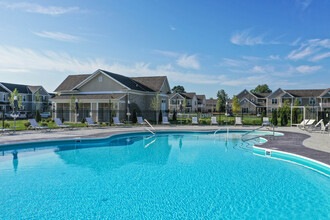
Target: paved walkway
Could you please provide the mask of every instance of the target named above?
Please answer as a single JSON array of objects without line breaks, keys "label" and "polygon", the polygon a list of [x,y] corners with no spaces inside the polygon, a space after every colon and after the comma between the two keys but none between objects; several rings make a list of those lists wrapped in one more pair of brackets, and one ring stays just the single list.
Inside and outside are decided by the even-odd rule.
[{"label": "paved walkway", "polygon": [[[268,137],[269,141],[262,146],[266,148],[279,150],[293,153],[312,158],[321,161],[330,165],[330,134],[310,133],[301,130],[295,127],[280,127],[275,129],[276,132],[283,132],[285,136]],[[139,126],[133,126],[131,127],[115,127],[93,128],[82,128],[69,131],[70,130],[65,130],[55,129],[50,132],[30,131],[20,131],[13,135],[0,135],[0,146],[8,144],[30,142],[52,140],[83,138],[96,138],[107,137],[119,133],[124,133],[138,131],[146,131],[145,127]],[[215,130],[220,127],[214,126],[155,126],[157,130],[169,131],[174,130],[198,131]],[[248,126],[239,127],[229,126],[231,130],[252,130],[258,127]],[[265,128],[260,130],[266,130]]]}]

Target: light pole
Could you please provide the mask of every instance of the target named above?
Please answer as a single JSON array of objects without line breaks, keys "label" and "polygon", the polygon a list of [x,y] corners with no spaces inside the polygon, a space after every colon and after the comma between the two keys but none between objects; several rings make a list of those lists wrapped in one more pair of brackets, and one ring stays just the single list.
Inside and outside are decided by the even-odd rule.
[{"label": "light pole", "polygon": [[13,102],[14,106],[13,111],[11,115],[14,119],[14,133],[16,130],[16,120],[18,116],[18,112],[17,112],[19,108],[18,101],[18,99],[16,95],[14,97],[14,104]]},{"label": "light pole", "polygon": [[127,104],[127,119],[129,120],[127,120],[129,123],[130,111],[130,102],[128,99]]}]

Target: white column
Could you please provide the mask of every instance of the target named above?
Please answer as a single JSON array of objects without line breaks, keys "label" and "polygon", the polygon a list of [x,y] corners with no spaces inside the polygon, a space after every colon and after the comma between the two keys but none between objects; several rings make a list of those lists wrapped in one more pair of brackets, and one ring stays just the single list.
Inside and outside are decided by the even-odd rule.
[{"label": "white column", "polygon": [[99,108],[99,103],[96,103],[96,116],[95,116],[97,123],[99,120],[99,110],[98,112]]},{"label": "white column", "polygon": [[56,104],[54,101],[53,106],[54,104],[53,109],[55,109],[54,116],[52,117],[57,118],[57,102]]}]

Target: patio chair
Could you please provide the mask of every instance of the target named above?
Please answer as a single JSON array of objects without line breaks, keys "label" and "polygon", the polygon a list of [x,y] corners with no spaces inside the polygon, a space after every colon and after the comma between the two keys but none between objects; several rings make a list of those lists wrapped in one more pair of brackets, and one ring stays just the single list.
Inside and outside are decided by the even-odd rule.
[{"label": "patio chair", "polygon": [[5,134],[6,133],[10,134],[14,134],[14,130],[12,129],[8,129],[2,128],[4,129],[0,129],[1,134]]},{"label": "patio chair", "polygon": [[36,130],[41,130],[50,131],[51,129],[52,128],[40,126],[36,121],[35,119],[28,119],[30,123],[30,127],[28,128]]},{"label": "patio chair", "polygon": [[309,119],[307,123],[303,125],[298,125],[298,129],[299,128],[303,130],[307,129],[309,127],[314,125],[312,124],[314,124],[316,120],[314,119]]},{"label": "patio chair", "polygon": [[211,117],[211,125],[218,125],[218,123],[216,117]]},{"label": "patio chair", "polygon": [[300,126],[304,126],[309,120],[310,119],[306,119],[301,122],[302,123],[296,124],[292,124],[292,126],[298,126],[296,127]]},{"label": "patio chair", "polygon": [[95,124],[92,118],[90,117],[86,117],[87,126],[96,127],[100,125],[96,123]]},{"label": "patio chair", "polygon": [[263,126],[268,126],[272,125],[270,121],[269,122],[269,117],[263,117],[262,127]]},{"label": "patio chair", "polygon": [[314,125],[307,127],[306,126],[306,131],[311,132],[319,130],[322,130],[322,127],[325,128],[323,121],[323,119],[322,119]]},{"label": "patio chair", "polygon": [[170,125],[170,121],[169,123],[168,118],[167,116],[164,116],[162,122],[163,125]]},{"label": "patio chair", "polygon": [[242,118],[240,117],[235,117],[235,126],[238,125],[243,125],[242,120]]},{"label": "patio chair", "polygon": [[329,133],[330,121],[329,121],[325,126],[323,121],[322,120],[321,127],[321,132],[325,133],[326,132],[328,131]]},{"label": "patio chair", "polygon": [[115,125],[125,125],[125,124],[120,122],[118,117],[113,117],[113,121]]},{"label": "patio chair", "polygon": [[142,117],[137,117],[137,120],[138,124],[142,125],[146,125],[146,122],[144,122]]},{"label": "patio chair", "polygon": [[198,118],[196,117],[192,117],[192,125],[198,125]]},{"label": "patio chair", "polygon": [[64,123],[60,120],[62,119],[56,118],[54,120],[57,126],[61,128],[66,128],[73,129],[73,126],[69,125],[62,124]]}]

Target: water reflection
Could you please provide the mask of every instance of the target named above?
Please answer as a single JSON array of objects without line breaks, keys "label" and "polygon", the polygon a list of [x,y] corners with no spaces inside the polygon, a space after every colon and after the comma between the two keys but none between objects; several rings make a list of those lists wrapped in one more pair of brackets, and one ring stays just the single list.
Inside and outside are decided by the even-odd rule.
[{"label": "water reflection", "polygon": [[[166,164],[172,147],[169,143],[169,137],[165,135],[163,136],[157,136],[153,137],[143,136],[133,137],[117,138],[106,143],[101,143],[96,146],[88,145],[65,146],[59,147],[56,153],[65,163],[77,165],[90,168],[98,172],[106,172],[110,170],[115,169],[132,164],[146,164],[162,166]],[[74,150],[68,150],[70,149],[76,149]]]},{"label": "water reflection", "polygon": [[18,153],[15,149],[12,153],[13,157],[13,164],[14,172],[16,173],[17,172],[18,164]]}]

